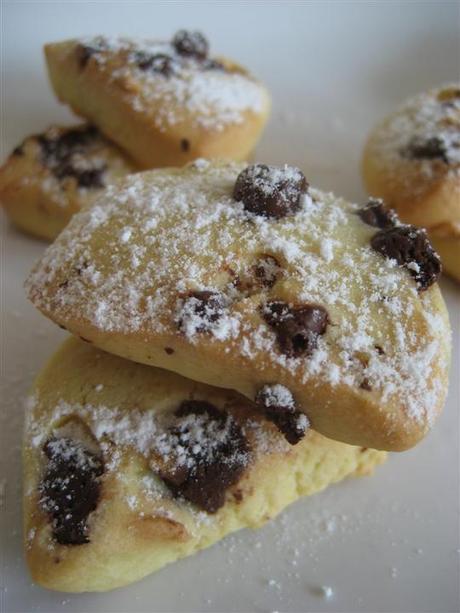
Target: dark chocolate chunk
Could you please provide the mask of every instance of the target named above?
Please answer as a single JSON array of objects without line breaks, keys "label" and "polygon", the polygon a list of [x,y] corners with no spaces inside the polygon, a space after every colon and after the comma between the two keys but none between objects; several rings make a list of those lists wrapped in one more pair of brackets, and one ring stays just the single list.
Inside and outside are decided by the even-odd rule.
[{"label": "dark chocolate chunk", "polygon": [[165,351],[167,355],[172,355],[174,353],[174,349],[170,347],[165,347],[164,350]]},{"label": "dark chocolate chunk", "polygon": [[188,322],[192,323],[195,331],[200,332],[204,332],[210,329],[211,325],[220,319],[223,314],[225,303],[224,297],[220,292],[205,290],[203,291],[196,291],[190,292],[184,300],[178,322],[179,328],[184,330]]},{"label": "dark chocolate chunk", "polygon": [[318,337],[325,333],[329,321],[327,309],[318,304],[308,304],[292,307],[283,301],[272,301],[262,307],[262,315],[266,322],[274,329],[281,352],[290,357],[299,357],[303,355],[310,355],[317,346]]},{"label": "dark chocolate chunk", "polygon": [[372,390],[372,386],[368,378],[366,377],[362,379],[362,380],[359,387],[364,390],[366,391],[370,391]]},{"label": "dark chocolate chunk", "polygon": [[301,195],[307,192],[308,184],[303,174],[299,169],[287,166],[283,167],[277,167],[259,164],[246,167],[239,175],[234,186],[233,196],[235,200],[243,202],[245,209],[257,215],[278,219],[295,213],[301,207]]},{"label": "dark chocolate chunk", "polygon": [[24,149],[23,144],[20,145],[14,148],[11,155],[17,156],[21,156],[24,155]]},{"label": "dark chocolate chunk", "polygon": [[202,71],[203,70],[215,70],[226,71],[226,68],[223,63],[217,60],[209,58],[206,58],[201,64]]},{"label": "dark chocolate chunk", "polygon": [[258,283],[260,286],[268,288],[272,288],[282,274],[281,266],[276,258],[270,255],[263,255],[258,259],[257,263],[254,267],[254,273]]},{"label": "dark chocolate chunk", "polygon": [[207,57],[209,49],[209,45],[207,40],[200,32],[196,31],[179,30],[174,37],[172,43],[177,53],[184,56],[193,57],[199,60],[203,60]]},{"label": "dark chocolate chunk", "polygon": [[103,461],[101,456],[91,452],[80,443],[67,438],[52,438],[45,443],[43,450],[48,459],[46,470],[39,487],[41,505],[50,517],[52,524],[53,537],[62,545],[80,545],[90,542],[87,522],[90,514],[96,509],[100,496],[101,485],[100,478],[104,471]]},{"label": "dark chocolate chunk", "polygon": [[416,280],[419,291],[425,290],[437,280],[442,270],[440,258],[431,245],[424,230],[408,225],[378,231],[371,239],[371,245],[373,249],[384,256],[397,261],[399,265],[404,266]]},{"label": "dark chocolate chunk", "polygon": [[444,140],[437,136],[436,136],[426,138],[415,136],[402,151],[403,157],[419,160],[423,159],[427,159],[431,160],[438,159],[447,164],[449,164],[448,152]]},{"label": "dark chocolate chunk", "polygon": [[142,51],[135,53],[135,60],[139,68],[144,71],[154,72],[162,75],[165,77],[169,77],[175,73],[177,69],[177,65],[173,58],[165,54],[149,54]]},{"label": "dark chocolate chunk", "polygon": [[63,164],[56,168],[54,174],[58,179],[62,179],[66,177],[74,177],[79,187],[94,188],[101,188],[105,186],[105,182],[104,177],[107,167],[105,164],[96,168],[82,169],[75,165],[70,162]]},{"label": "dark chocolate chunk", "polygon": [[107,49],[107,45],[106,41],[102,38],[97,38],[89,44],[81,44],[81,43],[76,46],[76,53],[77,59],[80,69],[84,69],[89,62],[90,58],[98,54]]},{"label": "dark chocolate chunk", "polygon": [[68,177],[74,177],[79,187],[94,188],[104,187],[105,183],[104,177],[107,166],[99,162],[92,167],[87,167],[89,162],[85,159],[85,167],[73,157],[78,154],[85,154],[90,146],[95,144],[100,137],[98,130],[93,126],[89,126],[82,129],[71,129],[64,132],[57,137],[51,137],[46,134],[40,135],[36,138],[42,150],[42,163],[46,165],[59,180]]},{"label": "dark chocolate chunk", "polygon": [[214,513],[224,504],[226,491],[240,479],[247,465],[250,451],[248,443],[240,427],[231,415],[204,401],[192,400],[183,402],[175,414],[175,421],[170,430],[170,434],[176,443],[175,448],[181,448],[181,453],[172,469],[166,469],[160,472],[160,476],[175,495],[179,495],[209,513]]},{"label": "dark chocolate chunk", "polygon": [[304,437],[309,426],[308,420],[304,413],[297,410],[292,396],[287,388],[279,385],[265,385],[258,393],[256,397],[256,403],[264,409],[265,416],[276,425],[279,430],[283,433],[286,439],[291,445],[295,445]]},{"label": "dark chocolate chunk", "polygon": [[398,217],[394,210],[385,208],[383,200],[370,197],[366,205],[357,212],[363,222],[369,225],[383,229],[393,227],[398,224]]},{"label": "dark chocolate chunk", "polygon": [[190,149],[190,144],[189,140],[184,138],[185,139],[181,139],[180,143],[181,149],[183,152],[188,152]]}]

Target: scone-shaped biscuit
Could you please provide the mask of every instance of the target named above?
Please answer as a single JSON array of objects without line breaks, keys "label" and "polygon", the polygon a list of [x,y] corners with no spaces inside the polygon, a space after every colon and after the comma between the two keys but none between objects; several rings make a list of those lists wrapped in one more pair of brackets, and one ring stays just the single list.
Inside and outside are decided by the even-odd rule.
[{"label": "scone-shaped biscuit", "polygon": [[58,98],[72,107],[74,111],[87,118],[109,137],[126,151],[143,167],[179,166],[198,157],[219,157],[240,160],[246,159],[252,151],[267,120],[270,104],[267,90],[240,66],[227,59],[211,59],[208,55],[208,43],[199,33],[179,31],[171,42],[143,41],[97,37],[92,39],[74,40],[46,45],[45,50],[52,85]]},{"label": "scone-shaped biscuit", "polygon": [[446,309],[436,282],[440,261],[421,230],[399,225],[397,219],[374,205],[363,208],[309,187],[299,169],[212,163],[201,160],[183,169],[151,171],[134,175],[108,189],[93,206],[77,215],[32,271],[27,284],[30,299],[47,316],[74,333],[111,352],[133,360],[169,369],[195,380],[236,390],[267,409],[290,405],[271,390],[277,383],[289,389],[297,409],[305,412],[315,431],[346,443],[398,451],[412,446],[427,432],[444,403],[447,386],[450,335]]},{"label": "scone-shaped biscuit", "polygon": [[395,209],[403,221],[425,227],[443,256],[443,262],[447,272],[460,279],[460,84],[451,84],[418,95],[408,100],[395,112],[382,121],[372,132],[364,150],[363,165],[364,182],[370,194],[384,199],[387,205]]},{"label": "scone-shaped biscuit", "polygon": [[97,196],[108,183],[129,173],[134,171],[134,165],[117,147],[108,141],[92,126],[85,124],[72,127],[51,126],[45,133],[26,138],[22,144],[16,147],[6,162],[0,169],[0,202],[10,219],[16,226],[30,234],[47,239],[54,239],[67,223],[73,214]]},{"label": "scone-shaped biscuit", "polygon": [[27,409],[24,453],[25,523],[25,545],[27,558],[34,580],[47,588],[74,592],[108,590],[137,580],[168,563],[203,549],[237,529],[262,525],[299,497],[314,493],[347,476],[368,473],[385,459],[385,453],[341,444],[310,431],[298,445],[291,447],[270,423],[263,419],[254,406],[238,394],[187,380],[175,374],[128,361],[103,352],[72,337],[59,349],[37,380]]}]

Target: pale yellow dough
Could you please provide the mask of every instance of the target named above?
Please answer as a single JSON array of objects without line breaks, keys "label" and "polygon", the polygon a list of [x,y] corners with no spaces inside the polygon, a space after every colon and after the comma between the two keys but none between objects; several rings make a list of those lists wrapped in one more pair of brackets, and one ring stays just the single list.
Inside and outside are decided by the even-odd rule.
[{"label": "pale yellow dough", "polygon": [[[218,58],[227,70],[197,70],[192,61],[173,75],[167,77],[149,70],[140,70],[133,58],[138,54],[163,54],[177,59],[171,44],[166,42],[103,39],[98,37],[91,40],[73,40],[45,45],[45,51],[51,83],[58,98],[71,106],[76,113],[90,120],[109,138],[120,145],[143,168],[178,166],[199,157],[219,157],[240,160],[247,159],[256,145],[269,115],[270,99],[265,87],[248,74],[246,70],[229,60]],[[96,47],[102,43],[103,49],[91,55],[82,66],[81,46]]]},{"label": "pale yellow dough", "polygon": [[[358,206],[311,188],[297,214],[279,220],[250,216],[232,197],[233,185],[244,165],[211,163],[202,160],[183,169],[169,169],[140,173],[118,183],[90,208],[77,215],[35,267],[27,282],[29,298],[48,318],[106,350],[132,360],[164,368],[211,385],[234,389],[252,400],[265,384],[281,384],[290,390],[298,408],[306,413],[314,429],[324,435],[351,444],[380,449],[403,450],[417,443],[429,430],[442,408],[447,390],[451,336],[446,309],[437,283],[420,293],[410,272],[370,248],[370,239],[378,229],[364,223],[357,214]],[[261,308],[269,300],[281,300],[291,304],[319,304],[327,309],[331,321],[312,354],[290,359],[280,351],[275,334],[262,317]],[[201,333],[187,313],[187,297],[191,291],[220,291],[227,303],[220,319]],[[253,269],[267,254],[278,260],[280,276],[272,287],[259,287]]]},{"label": "pale yellow dough", "polygon": [[[347,476],[367,474],[385,459],[386,453],[351,446],[329,440],[311,430],[297,446],[289,446],[273,426],[263,419],[249,402],[234,392],[214,388],[185,379],[173,373],[133,363],[103,352],[72,337],[62,345],[36,380],[27,408],[24,447],[24,528],[26,557],[34,581],[50,589],[73,592],[109,590],[135,581],[171,562],[211,545],[233,531],[246,527],[259,527],[299,497],[312,494]],[[149,462],[151,450],[145,443],[149,436],[147,421],[174,411],[183,400],[191,399],[207,401],[231,413],[241,426],[251,444],[251,459],[240,481],[228,490],[225,504],[214,514],[207,514],[187,502],[175,499],[155,475]],[[42,450],[46,441],[64,428],[75,433],[83,430],[102,451],[105,467],[99,504],[89,517],[89,543],[81,545],[60,545],[53,539],[48,517],[40,505],[38,487],[46,467],[46,457]]]},{"label": "pale yellow dough", "polygon": [[79,148],[72,158],[75,165],[90,169],[102,164],[105,169],[101,175],[101,186],[93,187],[81,187],[73,176],[56,177],[49,165],[45,161],[39,138],[55,141],[70,133],[85,132],[89,127],[86,123],[77,126],[67,127],[53,126],[41,135],[34,135],[25,139],[21,145],[14,150],[0,170],[0,202],[12,223],[23,231],[34,236],[48,240],[53,240],[65,226],[73,215],[100,194],[102,187],[115,179],[135,171],[135,165],[118,148],[94,130],[94,137],[83,147]]},{"label": "pale yellow dough", "polygon": [[[388,206],[396,210],[402,221],[426,228],[441,256],[445,271],[458,280],[460,275],[460,84],[453,84],[436,88],[411,98],[376,126],[372,131],[365,146],[362,164],[363,180],[370,196],[382,197]],[[414,158],[408,153],[411,143],[429,143],[430,139],[441,143],[441,150],[444,154],[439,156]]]}]

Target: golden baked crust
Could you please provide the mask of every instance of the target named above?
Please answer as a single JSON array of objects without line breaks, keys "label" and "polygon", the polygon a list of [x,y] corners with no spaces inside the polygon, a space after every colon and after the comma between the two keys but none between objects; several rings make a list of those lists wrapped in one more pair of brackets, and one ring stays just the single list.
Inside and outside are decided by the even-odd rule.
[{"label": "golden baked crust", "polygon": [[[358,206],[312,188],[300,198],[300,210],[279,220],[251,214],[232,197],[236,179],[246,165],[210,163],[202,160],[181,169],[154,170],[129,177],[106,192],[94,206],[77,215],[32,271],[27,283],[29,299],[50,319],[106,350],[135,361],[163,367],[207,384],[234,389],[253,400],[265,385],[281,384],[290,390],[298,408],[306,413],[314,429],[324,435],[351,444],[380,449],[401,450],[412,446],[426,434],[443,406],[447,388],[450,342],[448,317],[437,283],[422,292],[413,277],[424,263],[410,260],[404,268],[369,246],[378,229],[361,221]],[[312,335],[311,350],[298,355],[283,350],[277,328],[269,323],[267,308],[278,301],[288,305],[314,305],[314,317],[327,313],[323,331]],[[272,171],[282,177],[300,176],[298,171],[289,167]],[[258,271],[274,266],[273,279],[260,277]]]},{"label": "golden baked crust", "polygon": [[70,127],[51,126],[45,133],[28,137],[14,150],[0,170],[0,202],[12,222],[21,230],[44,239],[54,239],[67,223],[73,214],[95,198],[108,183],[135,170],[133,163],[114,145],[110,143],[93,127],[86,124]]},{"label": "golden baked crust", "polygon": [[460,220],[460,84],[453,83],[418,95],[406,101],[402,106],[376,126],[370,135],[365,147],[362,166],[364,182],[369,194],[383,198],[387,205],[395,209],[403,221],[430,229],[441,226],[452,236],[459,236]]},{"label": "golden baked crust", "polygon": [[99,129],[131,155],[144,168],[180,165],[201,156],[244,160],[250,155],[260,135],[269,114],[270,102],[267,90],[241,67],[226,59],[212,60],[179,55],[173,43],[97,37],[45,45],[45,51],[51,83],[58,98],[72,107],[74,111],[93,122]]},{"label": "golden baked crust", "polygon": [[435,229],[430,232],[430,239],[437,252],[438,252],[442,260],[444,271],[459,282],[460,280],[460,236],[446,236],[439,233]]},{"label": "golden baked crust", "polygon": [[[235,393],[187,380],[173,373],[133,363],[98,350],[72,337],[55,354],[37,379],[27,406],[24,451],[24,508],[26,557],[34,580],[46,588],[71,592],[108,590],[137,580],[171,562],[213,544],[229,533],[244,527],[259,527],[301,496],[312,494],[349,475],[367,474],[385,459],[385,453],[351,446],[329,440],[311,430],[297,446],[290,446],[269,422],[265,421],[248,401]],[[162,435],[162,425],[183,402],[191,399],[210,403],[232,415],[250,445],[243,474],[226,492],[225,503],[214,513],[205,512],[183,499],[175,497],[158,476],[156,456],[172,455]],[[73,461],[71,443],[79,454],[91,452],[90,458],[100,457],[103,473],[95,478],[100,489],[95,506],[86,519],[85,537],[88,542],[77,545],[58,543],[50,517],[55,509],[48,493],[60,485],[75,496],[64,474],[50,473],[50,462],[60,462],[60,468]],[[94,484],[77,482],[78,491],[95,495]],[[60,453],[49,461],[44,450],[49,448],[51,440]],[[72,523],[76,508],[71,507],[65,521]],[[84,454],[76,468],[89,461]],[[60,541],[69,537],[69,533],[61,531]],[[209,439],[200,438],[202,445],[210,444]]]}]

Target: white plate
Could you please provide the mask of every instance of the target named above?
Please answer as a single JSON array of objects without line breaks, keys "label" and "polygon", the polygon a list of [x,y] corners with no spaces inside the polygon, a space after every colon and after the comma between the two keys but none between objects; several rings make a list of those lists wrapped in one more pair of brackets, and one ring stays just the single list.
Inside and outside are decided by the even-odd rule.
[{"label": "white plate", "polygon": [[[45,245],[21,235],[4,224],[3,321],[4,405],[0,414],[1,459],[4,482],[2,544],[4,591],[2,595],[5,612],[276,611],[450,612],[459,610],[459,583],[458,337],[448,406],[431,435],[414,450],[396,455],[371,478],[345,482],[315,497],[298,502],[273,523],[256,532],[245,531],[204,552],[173,565],[135,585],[107,594],[66,595],[49,592],[31,584],[21,553],[20,444],[23,411],[21,402],[34,375],[65,335],[37,313],[25,299],[21,283]],[[322,3],[214,2],[3,3],[3,79],[5,102],[2,118],[5,153],[28,133],[42,130],[48,123],[71,119],[70,113],[56,103],[48,87],[41,50],[42,43],[76,35],[102,33],[165,37],[180,27],[200,28],[209,35],[214,49],[245,63],[270,86],[274,99],[273,118],[258,150],[258,159],[278,163],[288,162],[300,165],[312,183],[363,203],[365,197],[359,177],[359,158],[363,140],[371,124],[409,94],[458,76],[458,4],[445,2],[346,2]],[[442,285],[457,336],[460,325],[460,288],[444,279]],[[329,586],[333,593],[328,599],[320,586]]]}]

